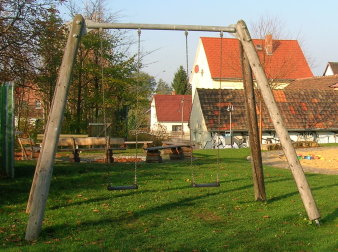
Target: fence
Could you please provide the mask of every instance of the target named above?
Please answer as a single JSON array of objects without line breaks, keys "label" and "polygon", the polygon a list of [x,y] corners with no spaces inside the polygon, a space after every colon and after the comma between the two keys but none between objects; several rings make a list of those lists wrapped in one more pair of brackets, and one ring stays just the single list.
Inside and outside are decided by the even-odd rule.
[{"label": "fence", "polygon": [[7,83],[0,85],[0,161],[1,167],[0,171],[1,175],[9,176],[13,178],[14,176],[14,115],[14,87],[13,83]]}]

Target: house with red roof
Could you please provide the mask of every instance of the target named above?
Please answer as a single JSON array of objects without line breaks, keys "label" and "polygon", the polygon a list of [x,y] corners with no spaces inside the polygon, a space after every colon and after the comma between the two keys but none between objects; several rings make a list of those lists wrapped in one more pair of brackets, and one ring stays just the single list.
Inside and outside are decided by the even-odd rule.
[{"label": "house with red roof", "polygon": [[[197,88],[202,88],[243,89],[242,78],[242,73],[240,59],[239,40],[234,38],[225,38],[201,37],[198,46],[196,53],[190,81],[192,85],[192,94],[195,94]],[[301,49],[297,40],[273,40],[271,35],[267,35],[265,39],[253,39],[260,61],[264,68],[272,87],[277,88],[283,88],[296,79],[313,77],[313,74]]]},{"label": "house with red roof", "polygon": [[315,77],[298,79],[291,82],[285,89],[291,89],[312,90],[334,90],[338,91],[338,74],[334,75],[318,76]]},{"label": "house with red roof", "polygon": [[188,125],[192,103],[192,99],[191,95],[163,95],[157,94],[153,96],[151,104],[150,131],[156,134],[162,134],[168,135],[171,137],[182,137],[185,139],[189,139],[190,135],[190,131]]},{"label": "house with red roof", "polygon": [[[273,40],[271,35],[267,35],[264,39],[253,39],[256,50],[271,86],[274,90],[274,96],[281,113],[290,136],[293,141],[311,140],[321,143],[338,143],[337,105],[338,95],[336,91],[338,79],[337,75],[320,77],[314,77],[300,46],[296,40]],[[199,41],[190,81],[192,85],[193,102],[190,119],[191,138],[197,147],[204,148],[214,148],[219,139],[223,137],[222,145],[232,146],[236,140],[239,145],[248,141],[248,135],[243,87],[239,45],[238,39],[230,38],[218,38],[202,37]],[[262,118],[262,143],[275,143],[279,141],[266,108],[263,101],[261,112],[257,106],[258,117]],[[330,68],[334,69],[334,64],[330,64]],[[258,94],[255,99],[259,99]],[[234,109],[229,110],[229,106]]]},{"label": "house with red roof", "polygon": [[[249,143],[248,139],[247,120],[244,96],[244,90],[240,89],[196,89],[190,120],[191,138],[197,148],[208,149],[215,148],[215,138],[220,136],[225,138],[222,147],[236,144],[239,145]],[[319,143],[338,143],[338,93],[332,89],[281,89],[272,91],[278,107],[283,118],[284,124],[289,133],[290,137],[292,141],[315,141]],[[280,143],[267,109],[263,101],[261,111],[257,105],[258,118],[262,120],[262,143]],[[228,110],[229,104],[233,109],[231,112]],[[255,97],[259,97],[257,93]]]}]

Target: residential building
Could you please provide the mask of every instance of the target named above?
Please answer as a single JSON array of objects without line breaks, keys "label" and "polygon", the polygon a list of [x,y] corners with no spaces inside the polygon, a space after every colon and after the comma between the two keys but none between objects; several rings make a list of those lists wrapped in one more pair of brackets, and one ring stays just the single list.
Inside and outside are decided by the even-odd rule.
[{"label": "residential building", "polygon": [[190,131],[188,125],[189,120],[192,101],[191,95],[163,95],[157,94],[153,96],[151,104],[151,108],[150,129],[154,134],[163,134],[171,136],[169,137],[189,139],[190,135]]},{"label": "residential building", "polygon": [[[239,40],[234,38],[222,38],[201,37],[197,49],[190,81],[192,85],[192,95],[194,96],[197,88],[202,88],[243,89],[242,78],[242,73],[240,59]],[[254,39],[253,42],[263,67],[271,84],[275,88],[283,88],[296,79],[314,77],[304,55],[297,41],[298,40],[273,40],[271,35],[267,35],[265,39]]]},{"label": "residential building", "polygon": [[[220,134],[225,137],[227,145],[246,143],[248,146],[248,140],[247,119],[245,105],[244,90],[236,89],[197,89],[193,102],[190,119],[191,137],[196,146],[200,148],[215,148],[215,138]],[[296,141],[307,140],[316,141],[319,143],[338,143],[338,92],[333,90],[293,89],[285,89],[283,90],[273,90],[273,94],[285,123],[285,126],[289,133],[291,140]],[[277,143],[279,142],[270,117],[263,101],[262,112],[260,113],[257,105],[258,118],[262,117],[263,144],[268,143]],[[233,112],[228,110],[229,105],[233,106]]]},{"label": "residential building", "polygon": [[25,86],[19,86],[15,88],[15,108],[16,112],[15,123],[17,128],[22,131],[26,131],[29,127],[34,126],[37,120],[44,120],[44,112],[42,100],[42,95],[37,86],[33,84],[28,84]]},{"label": "residential building", "polygon": [[331,90],[338,90],[338,74],[334,75],[330,75],[322,76],[307,78],[298,79],[294,81],[293,81],[284,89],[305,89],[309,90],[310,89]]},{"label": "residential building", "polygon": [[328,63],[324,71],[323,76],[337,75],[338,73],[338,62],[328,62]]}]

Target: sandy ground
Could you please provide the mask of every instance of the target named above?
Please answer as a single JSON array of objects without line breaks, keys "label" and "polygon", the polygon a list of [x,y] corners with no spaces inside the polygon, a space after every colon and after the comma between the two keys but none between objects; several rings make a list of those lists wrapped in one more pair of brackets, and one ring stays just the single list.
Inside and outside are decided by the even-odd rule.
[{"label": "sandy ground", "polygon": [[[296,149],[297,155],[311,156],[315,158],[310,160],[302,158],[301,157],[300,162],[305,172],[309,172],[327,174],[334,174],[338,175],[338,147],[320,147],[316,148]],[[276,167],[288,169],[288,165],[287,161],[283,151],[269,151],[262,153],[263,163],[264,165],[268,165]]]}]

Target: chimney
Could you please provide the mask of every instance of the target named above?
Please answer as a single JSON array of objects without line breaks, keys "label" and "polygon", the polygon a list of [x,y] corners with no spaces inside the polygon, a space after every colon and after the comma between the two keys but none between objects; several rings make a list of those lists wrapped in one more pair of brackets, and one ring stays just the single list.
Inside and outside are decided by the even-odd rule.
[{"label": "chimney", "polygon": [[176,92],[174,91],[173,90],[171,94],[173,95],[176,95]]},{"label": "chimney", "polygon": [[267,34],[265,37],[265,46],[266,54],[268,55],[272,55],[273,51],[272,34]]}]

